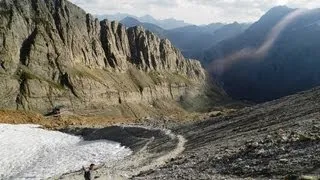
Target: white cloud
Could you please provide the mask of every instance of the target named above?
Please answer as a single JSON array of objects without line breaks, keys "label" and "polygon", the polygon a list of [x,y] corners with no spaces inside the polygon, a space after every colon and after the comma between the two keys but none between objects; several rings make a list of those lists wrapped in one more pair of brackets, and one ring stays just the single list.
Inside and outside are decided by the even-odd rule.
[{"label": "white cloud", "polygon": [[172,18],[183,20],[187,22],[195,24],[207,24],[213,22],[231,22],[235,21],[242,22],[251,22],[255,21],[265,13],[266,11],[275,6],[281,5],[285,5],[296,8],[320,8],[320,0],[70,0],[92,14],[101,14],[128,13],[134,15],[141,16],[147,14],[149,14],[159,19]]}]

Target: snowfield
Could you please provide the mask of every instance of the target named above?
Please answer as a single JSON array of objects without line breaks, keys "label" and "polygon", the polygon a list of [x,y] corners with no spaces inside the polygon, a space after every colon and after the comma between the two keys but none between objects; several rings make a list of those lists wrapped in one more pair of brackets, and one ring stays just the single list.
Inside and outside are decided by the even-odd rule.
[{"label": "snowfield", "polygon": [[118,143],[109,141],[94,141],[86,142],[80,137],[70,135],[59,132],[45,130],[36,125],[14,125],[0,124],[0,179],[43,179],[79,170],[84,166],[88,166],[92,163],[97,164],[102,164],[122,159],[132,153],[130,149],[123,147]]}]

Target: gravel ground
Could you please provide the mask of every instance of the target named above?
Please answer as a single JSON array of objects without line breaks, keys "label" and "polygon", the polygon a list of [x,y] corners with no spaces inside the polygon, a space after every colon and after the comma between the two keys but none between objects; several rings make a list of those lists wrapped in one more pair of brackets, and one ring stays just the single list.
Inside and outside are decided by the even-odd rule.
[{"label": "gravel ground", "polygon": [[[101,166],[95,173],[96,179],[113,179],[127,179],[142,172],[152,169],[156,169],[168,162],[179,155],[184,151],[186,140],[181,136],[177,135],[166,129],[148,128],[135,125],[136,126],[116,126],[104,128],[79,128],[65,129],[61,131],[72,134],[83,136],[86,141],[106,139],[121,143],[121,145],[128,147],[133,151],[132,155],[120,161],[112,163],[105,162],[107,164]],[[70,174],[63,175],[60,179],[83,179],[83,172],[80,171]]]},{"label": "gravel ground", "polygon": [[182,154],[167,164],[163,167],[146,172],[141,173],[132,179],[286,179],[310,179],[309,175],[315,179],[320,179],[320,88],[312,90],[278,100],[255,106],[246,108],[227,116],[221,116],[204,121],[191,124],[183,125],[174,128],[174,132],[183,136],[187,139],[185,150]]},{"label": "gravel ground", "polygon": [[[150,128],[132,127],[114,127],[99,129],[73,129],[70,133],[81,135],[90,140],[105,138],[122,143],[136,152],[132,157],[116,165],[105,166],[97,172],[101,179],[186,179],[292,179],[320,179],[320,88],[270,102],[246,108],[228,115],[224,115],[198,122],[190,122],[182,124],[171,122],[155,123],[156,120],[145,121],[142,125],[172,129],[170,131]],[[81,179],[82,175],[68,175],[66,179]]]}]

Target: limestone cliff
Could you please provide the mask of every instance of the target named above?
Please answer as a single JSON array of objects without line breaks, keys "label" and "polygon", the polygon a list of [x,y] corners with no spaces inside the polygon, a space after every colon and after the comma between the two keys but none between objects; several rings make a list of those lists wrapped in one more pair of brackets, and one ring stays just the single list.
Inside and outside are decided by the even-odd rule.
[{"label": "limestone cliff", "polygon": [[174,102],[187,95],[195,95],[200,94],[206,78],[205,72],[198,61],[185,59],[180,52],[166,39],[161,39],[152,33],[145,30],[141,27],[127,28],[116,22],[110,22],[106,20],[100,22],[92,16],[66,0],[1,0],[0,9],[0,107],[33,110],[44,112],[57,105],[64,105],[75,111],[82,111],[96,109],[105,109],[106,113],[121,115],[145,115],[162,107],[173,108],[167,102]]}]

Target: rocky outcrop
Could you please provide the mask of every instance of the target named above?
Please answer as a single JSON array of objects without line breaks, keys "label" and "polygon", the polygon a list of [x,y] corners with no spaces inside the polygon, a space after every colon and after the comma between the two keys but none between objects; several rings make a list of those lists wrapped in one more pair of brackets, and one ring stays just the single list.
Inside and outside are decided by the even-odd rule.
[{"label": "rocky outcrop", "polygon": [[101,25],[101,40],[105,53],[107,59],[110,66],[114,68],[118,68],[122,70],[124,70],[128,69],[128,62],[130,61],[131,55],[130,51],[129,42],[126,30],[126,27],[125,27],[117,22],[113,21],[114,22],[109,22],[105,20],[100,23]]},{"label": "rocky outcrop", "polygon": [[129,115],[137,115],[137,111],[146,114],[159,102],[164,100],[173,102],[188,94],[193,96],[200,93],[205,82],[206,77],[205,72],[198,61],[185,59],[179,51],[167,40],[163,40],[139,26],[127,29],[121,24],[104,20],[100,22],[70,2],[63,0],[2,0],[0,4],[0,84],[1,90],[0,95],[1,107],[33,110],[44,112],[57,105],[63,105],[75,110],[108,109],[111,114],[116,111],[120,115],[128,111],[133,112]]}]

